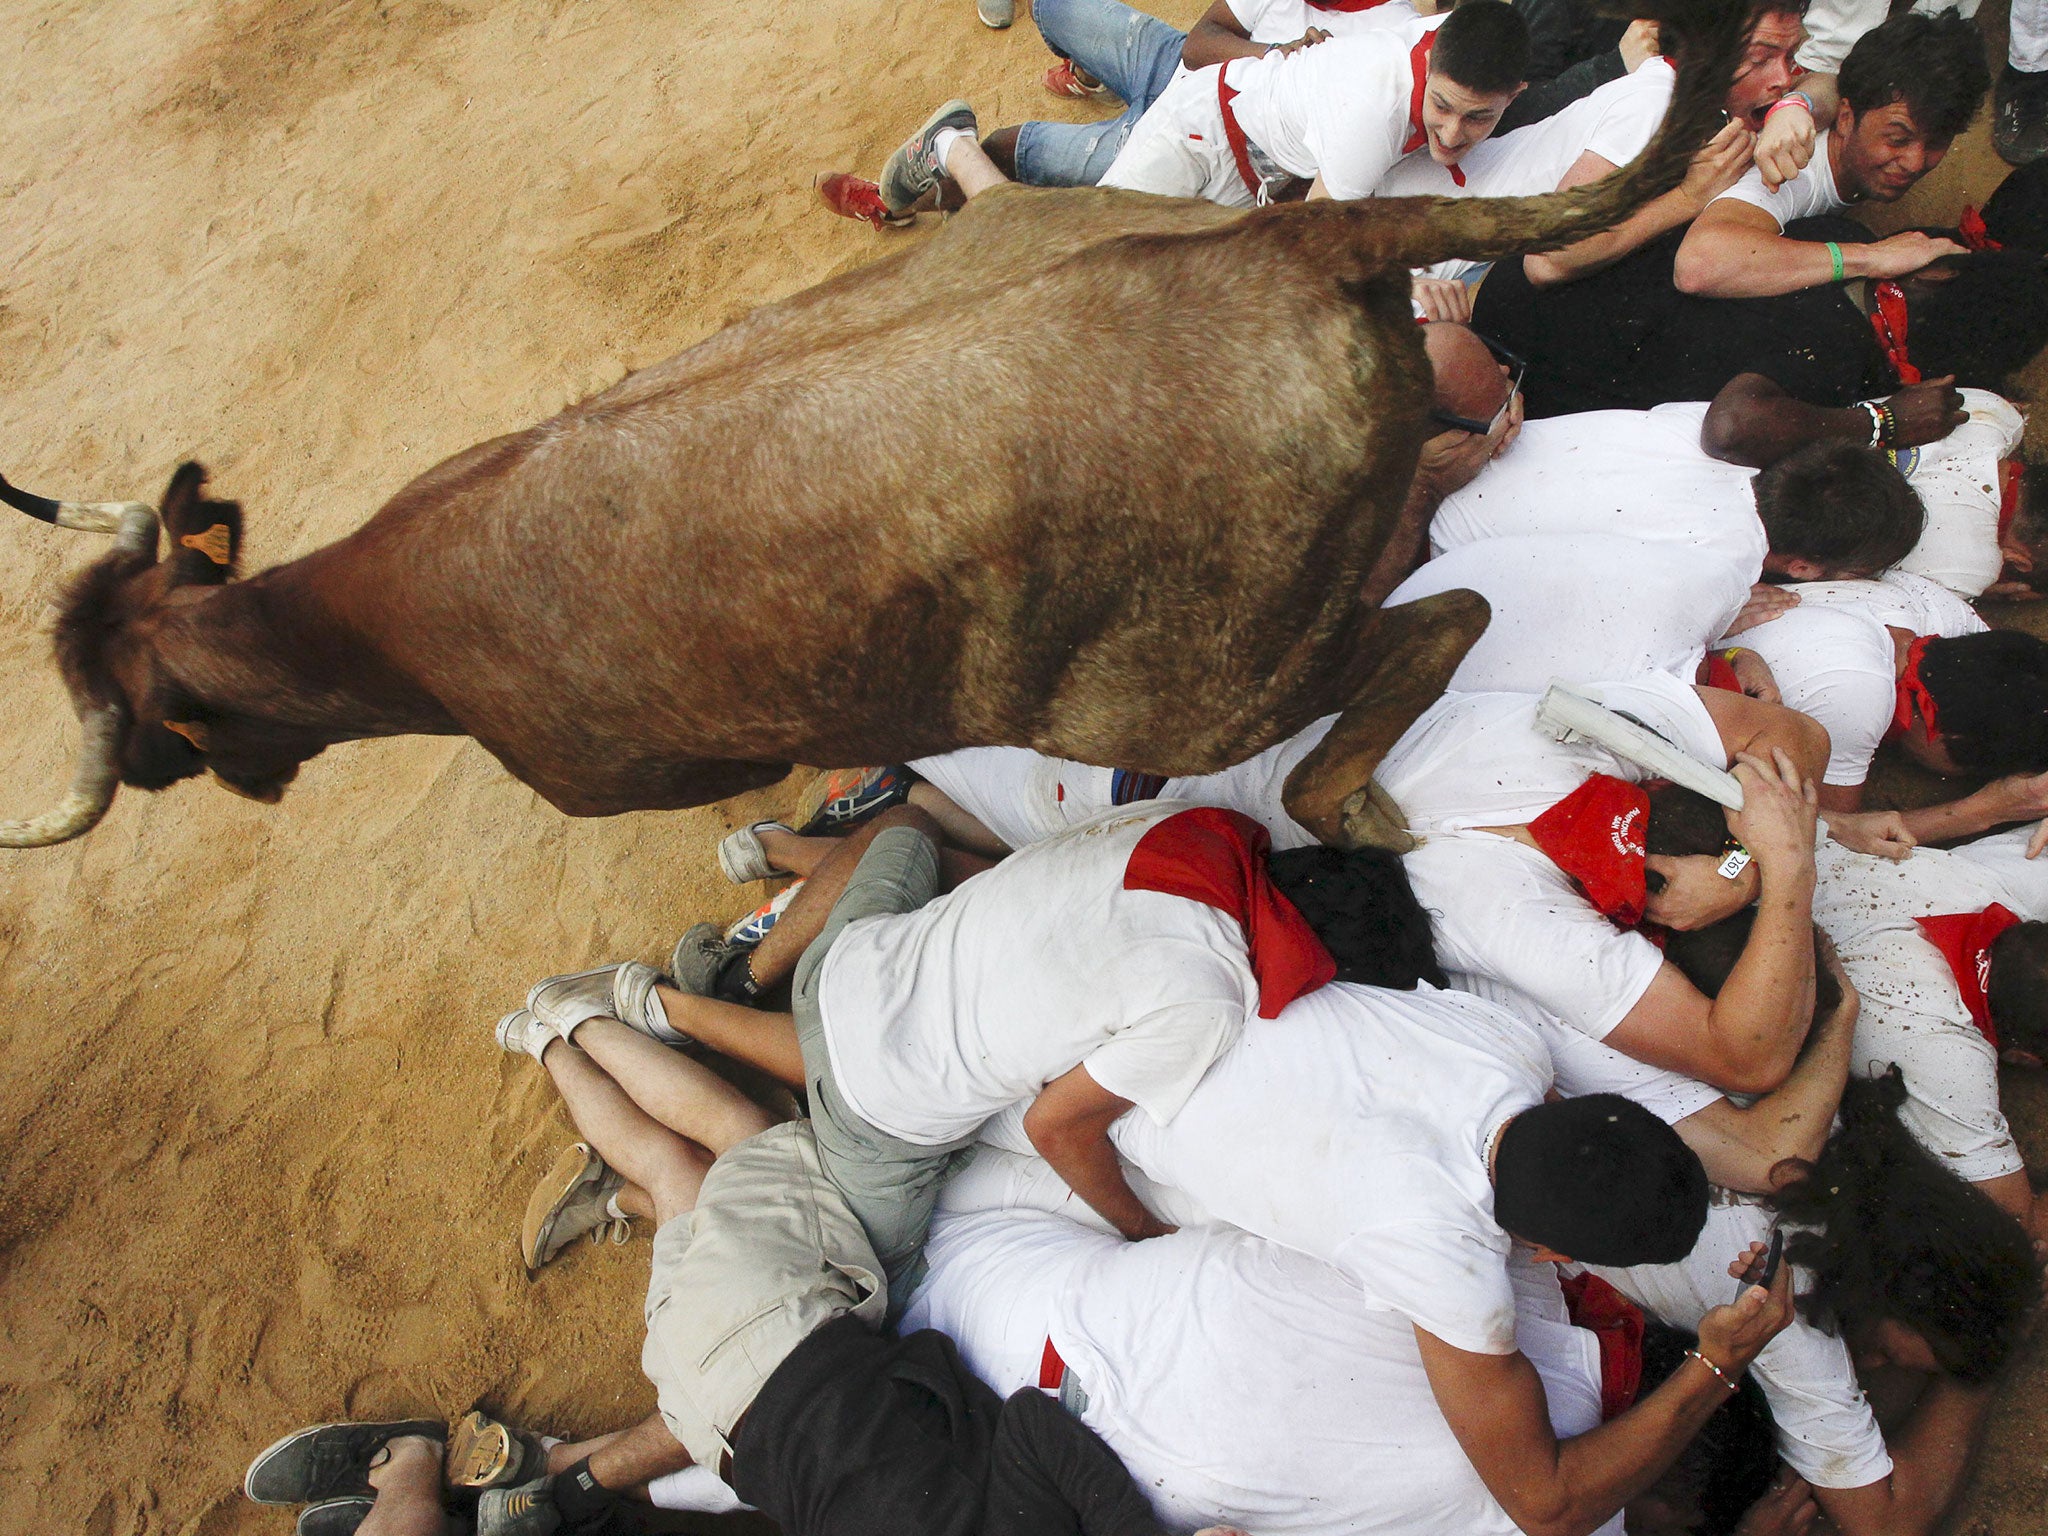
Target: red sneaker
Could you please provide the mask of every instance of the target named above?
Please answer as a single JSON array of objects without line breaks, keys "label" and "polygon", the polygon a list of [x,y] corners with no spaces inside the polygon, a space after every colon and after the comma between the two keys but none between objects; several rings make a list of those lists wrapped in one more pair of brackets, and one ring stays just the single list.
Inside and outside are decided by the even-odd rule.
[{"label": "red sneaker", "polygon": [[845,173],[830,173],[819,178],[814,184],[820,198],[829,209],[842,216],[867,222],[876,229],[906,226],[914,222],[915,213],[892,214],[883,201],[876,183]]},{"label": "red sneaker", "polygon": [[1045,71],[1043,82],[1048,91],[1056,96],[1084,99],[1103,95],[1108,90],[1104,82],[1092,80],[1079,71],[1071,59],[1063,59]]}]

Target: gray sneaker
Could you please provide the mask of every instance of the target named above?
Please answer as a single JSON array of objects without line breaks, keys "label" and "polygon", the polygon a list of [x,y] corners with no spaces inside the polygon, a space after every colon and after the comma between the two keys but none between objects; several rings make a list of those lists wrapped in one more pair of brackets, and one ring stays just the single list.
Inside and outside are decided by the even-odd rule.
[{"label": "gray sneaker", "polygon": [[766,828],[786,832],[791,830],[788,826],[772,820],[754,823],[727,835],[717,846],[717,858],[721,871],[731,884],[744,884],[768,879],[781,872],[772,864],[761,842],[759,833]]},{"label": "gray sneaker", "polygon": [[654,989],[661,976],[652,966],[630,961],[544,979],[528,992],[527,1008],[539,1023],[568,1040],[575,1027],[592,1018],[609,1017],[667,1044],[674,1041]]},{"label": "gray sneaker", "polygon": [[1005,29],[1013,25],[1015,14],[1014,0],[977,0],[977,15],[985,25],[995,29]]},{"label": "gray sneaker", "polygon": [[510,1053],[526,1053],[541,1062],[546,1045],[560,1038],[556,1030],[540,1023],[528,1009],[522,1008],[505,1015],[496,1025],[495,1036],[500,1048]]},{"label": "gray sneaker", "polygon": [[960,128],[978,136],[978,123],[972,106],[964,100],[954,99],[941,106],[889,159],[878,182],[880,198],[893,215],[905,213],[936,184],[941,171],[934,152],[933,139],[941,129]]},{"label": "gray sneaker", "polygon": [[712,997],[719,972],[733,950],[716,924],[698,922],[679,938],[670,957],[668,974],[679,990],[701,997]]},{"label": "gray sneaker", "polygon": [[609,1238],[615,1244],[623,1244],[630,1235],[630,1221],[609,1211],[608,1203],[625,1181],[589,1144],[578,1142],[565,1149],[531,1194],[522,1224],[521,1253],[529,1277],[559,1254],[570,1243],[588,1234]]},{"label": "gray sneaker", "polygon": [[551,1497],[550,1479],[544,1477],[515,1488],[487,1490],[479,1499],[476,1518],[476,1536],[552,1536],[562,1526],[562,1518]]}]

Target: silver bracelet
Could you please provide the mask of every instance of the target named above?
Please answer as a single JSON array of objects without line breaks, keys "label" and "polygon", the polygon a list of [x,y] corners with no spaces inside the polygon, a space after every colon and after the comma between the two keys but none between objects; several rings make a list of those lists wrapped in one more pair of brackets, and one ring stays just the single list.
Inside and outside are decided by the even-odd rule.
[{"label": "silver bracelet", "polygon": [[1698,1349],[1688,1349],[1684,1352],[1687,1357],[1697,1361],[1712,1373],[1715,1378],[1732,1393],[1739,1391],[1738,1382],[1707,1358]]}]

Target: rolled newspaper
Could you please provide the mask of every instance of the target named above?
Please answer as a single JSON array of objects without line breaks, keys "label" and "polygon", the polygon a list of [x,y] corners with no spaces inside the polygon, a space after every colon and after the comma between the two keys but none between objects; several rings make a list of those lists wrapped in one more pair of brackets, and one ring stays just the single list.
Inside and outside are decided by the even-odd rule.
[{"label": "rolled newspaper", "polygon": [[1553,679],[1539,705],[1536,724],[1558,740],[1586,739],[1606,748],[1618,756],[1734,810],[1741,810],[1745,800],[1739,781],[1729,772],[1698,760],[1652,730]]}]

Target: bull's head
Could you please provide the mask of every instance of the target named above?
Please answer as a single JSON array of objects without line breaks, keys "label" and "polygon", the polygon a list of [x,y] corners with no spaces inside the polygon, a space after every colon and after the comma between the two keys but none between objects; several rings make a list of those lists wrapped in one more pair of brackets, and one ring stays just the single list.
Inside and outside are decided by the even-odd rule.
[{"label": "bull's head", "polygon": [[[69,791],[57,807],[27,821],[0,822],[0,847],[39,847],[67,840],[90,830],[106,812],[120,783],[156,790],[212,767],[230,787],[275,801],[291,774],[269,765],[248,773],[208,758],[207,730],[184,691],[164,673],[152,643],[167,609],[201,596],[190,589],[220,586],[233,576],[243,528],[239,504],[204,499],[206,473],[197,463],[185,463],[173,474],[159,513],[141,503],[67,503],[29,494],[0,480],[0,501],[54,526],[113,535],[115,548],[77,577],[61,602],[55,636],[58,660],[83,727],[83,745]],[[160,531],[170,537],[170,558],[159,559]]]}]

